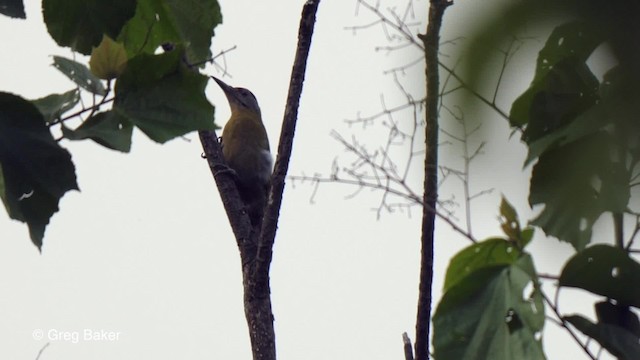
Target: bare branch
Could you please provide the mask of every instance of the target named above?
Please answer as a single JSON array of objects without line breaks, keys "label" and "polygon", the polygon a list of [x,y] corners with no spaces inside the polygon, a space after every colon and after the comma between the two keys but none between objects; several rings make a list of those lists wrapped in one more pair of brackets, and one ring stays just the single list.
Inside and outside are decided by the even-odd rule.
[{"label": "bare branch", "polygon": [[44,351],[50,344],[48,341],[47,343],[43,345],[43,346],[39,351],[35,359],[35,360],[39,360],[41,356]]},{"label": "bare branch", "polygon": [[582,343],[575,333],[571,328],[568,323],[565,319],[560,313],[556,305],[552,302],[550,300],[542,290],[543,289],[539,289],[540,292],[544,300],[547,304],[553,311],[557,318],[556,323],[567,331],[575,342],[580,346],[588,357],[593,360],[596,360],[596,357],[591,353],[586,344]]}]

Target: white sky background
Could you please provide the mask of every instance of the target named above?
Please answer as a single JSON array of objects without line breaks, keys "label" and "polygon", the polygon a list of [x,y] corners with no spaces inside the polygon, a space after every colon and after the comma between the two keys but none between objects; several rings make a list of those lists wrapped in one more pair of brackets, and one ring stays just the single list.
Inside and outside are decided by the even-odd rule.
[{"label": "white sky background", "polygon": [[[51,343],[40,359],[250,359],[250,348],[242,304],[241,274],[238,251],[206,162],[200,158],[201,147],[195,133],[159,146],[135,130],[131,154],[116,153],[90,142],[61,142],[72,154],[81,191],[66,194],[46,231],[42,256],[30,242],[26,225],[0,217],[0,359],[34,359],[47,340]],[[365,191],[350,201],[344,198],[355,190],[344,186],[321,185],[312,205],[309,200],[313,187],[287,182],[271,272],[278,354],[280,359],[402,359],[401,333],[407,331],[413,339],[419,262],[419,212],[386,214],[376,221],[379,194]],[[373,145],[387,139],[384,132],[347,127],[342,120],[379,111],[382,93],[389,107],[402,102],[390,76],[384,76],[382,71],[406,63],[408,52],[386,53],[374,51],[375,46],[386,44],[382,30],[376,27],[355,34],[343,28],[375,19],[364,9],[355,17],[355,0],[321,2],[300,110],[290,174],[329,173],[333,159],[345,152],[328,134],[334,128],[349,139],[352,133]],[[216,29],[213,53],[237,45],[226,57],[231,78],[223,78],[231,85],[248,87],[257,95],[275,154],[297,36],[302,1],[263,2],[220,0],[225,23]],[[32,99],[73,89],[73,84],[51,66],[53,54],[72,56],[51,40],[42,21],[39,1],[27,1],[27,21],[0,17],[3,50],[0,60],[0,89]],[[492,118],[483,130],[490,137],[485,154],[472,168],[472,186],[476,191],[493,187],[494,193],[473,203],[473,225],[477,238],[500,234],[497,213],[500,194],[505,193],[527,221],[533,217],[526,200],[528,172],[520,169],[526,151],[516,138],[507,143],[509,131],[504,120]],[[443,41],[466,34],[470,17],[487,10],[487,1],[460,0],[446,11]],[[435,295],[438,300],[448,259],[467,243],[439,220],[436,251]],[[539,269],[555,274],[572,251],[568,245],[542,238],[531,246]],[[548,324],[544,342],[549,358],[584,358],[567,334]],[[216,107],[216,121],[222,126],[229,112],[223,93],[212,83],[206,92]],[[533,62],[526,68],[511,69],[507,75],[516,84],[507,90],[515,96],[530,82]],[[83,329],[120,332],[116,341],[84,341]],[[423,70],[417,67],[401,81],[423,97]],[[79,342],[49,338],[53,331],[80,333]],[[418,0],[415,9],[423,32],[427,0]],[[443,150],[442,163],[458,161],[457,154]],[[522,51],[522,58],[534,56],[542,42]],[[591,315],[591,297],[579,310]],[[36,328],[44,331],[44,340],[33,340]],[[414,172],[416,184],[423,181],[418,167]],[[513,98],[507,95],[501,104],[505,110]],[[564,308],[566,312],[574,305],[569,297]],[[445,191],[461,191],[449,185]],[[456,214],[464,218],[462,207]],[[209,74],[222,75],[209,68]]]}]

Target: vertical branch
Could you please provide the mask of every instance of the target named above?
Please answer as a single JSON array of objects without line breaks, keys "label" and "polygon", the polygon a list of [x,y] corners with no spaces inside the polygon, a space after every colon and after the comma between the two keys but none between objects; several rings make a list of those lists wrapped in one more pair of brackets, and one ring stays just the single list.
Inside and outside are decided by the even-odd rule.
[{"label": "vertical branch", "polygon": [[272,175],[268,201],[262,225],[261,234],[258,245],[255,270],[255,294],[268,295],[263,291],[268,290],[268,276],[272,255],[272,249],[277,228],[277,222],[282,201],[285,179],[288,170],[297,119],[300,98],[303,86],[308,56],[316,18],[316,13],[320,0],[308,0],[303,7],[299,29],[297,49],[291,75],[288,95],[284,115],[277,155],[273,175]]},{"label": "vertical branch", "polygon": [[419,35],[424,44],[425,54],[426,94],[427,94],[425,111],[426,115],[425,137],[426,141],[426,152],[424,170],[425,175],[423,199],[424,203],[422,221],[420,279],[416,326],[415,355],[416,360],[429,360],[429,349],[430,327],[432,296],[433,265],[434,238],[438,179],[437,173],[438,165],[438,106],[439,84],[438,63],[439,37],[444,11],[452,2],[445,0],[430,0],[430,4],[426,34]]}]

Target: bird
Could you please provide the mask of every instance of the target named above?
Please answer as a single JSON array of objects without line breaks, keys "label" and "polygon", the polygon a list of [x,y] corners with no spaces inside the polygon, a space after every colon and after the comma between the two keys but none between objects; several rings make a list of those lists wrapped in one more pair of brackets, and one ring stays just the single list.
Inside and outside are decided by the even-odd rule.
[{"label": "bird", "polygon": [[255,226],[260,223],[267,200],[267,193],[273,165],[273,158],[271,154],[268,136],[262,119],[260,107],[254,94],[246,88],[230,86],[221,80],[212,76],[213,80],[217,83],[224,93],[230,106],[231,115],[224,127],[221,140],[223,156],[227,166],[232,170],[240,196],[246,207],[252,225]]}]

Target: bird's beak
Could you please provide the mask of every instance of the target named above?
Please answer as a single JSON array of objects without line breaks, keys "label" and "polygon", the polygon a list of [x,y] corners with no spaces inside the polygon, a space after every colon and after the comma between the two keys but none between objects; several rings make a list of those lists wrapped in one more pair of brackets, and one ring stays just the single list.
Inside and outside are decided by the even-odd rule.
[{"label": "bird's beak", "polygon": [[233,103],[237,102],[235,93],[235,89],[227,84],[221,80],[213,76],[210,77],[218,84],[225,94],[229,103]]}]

